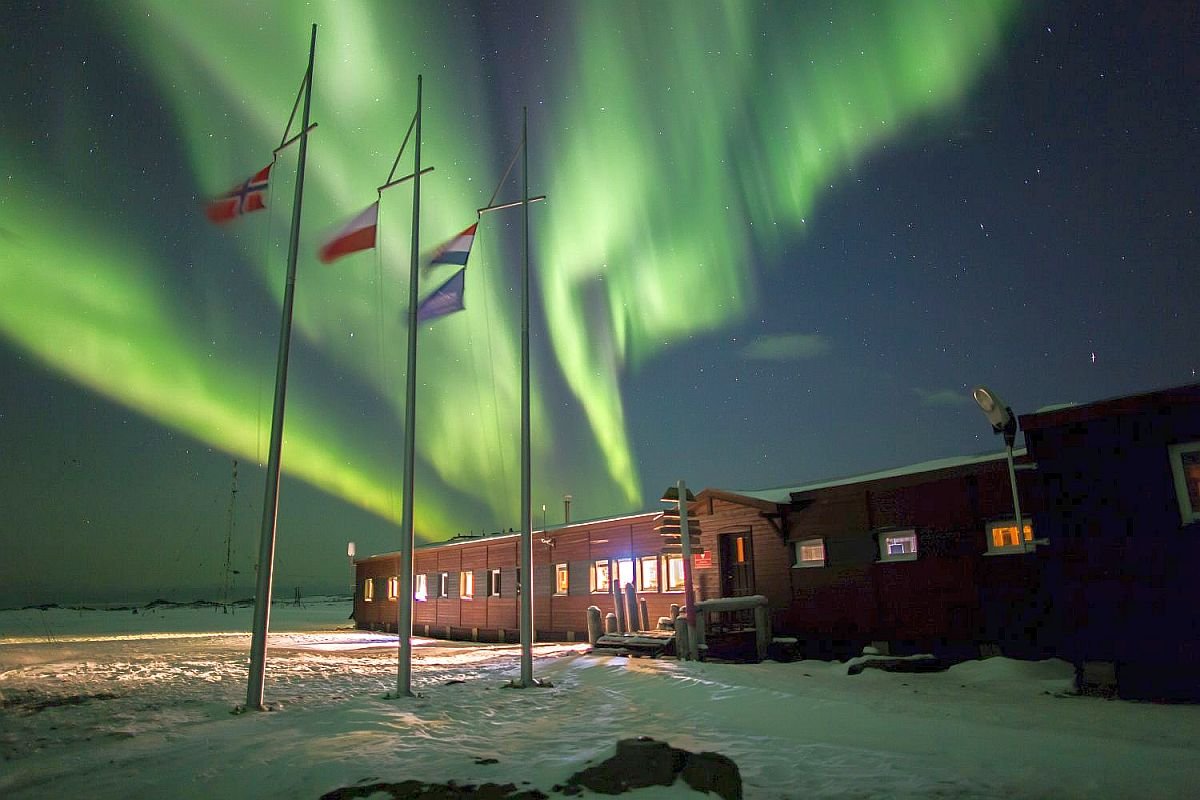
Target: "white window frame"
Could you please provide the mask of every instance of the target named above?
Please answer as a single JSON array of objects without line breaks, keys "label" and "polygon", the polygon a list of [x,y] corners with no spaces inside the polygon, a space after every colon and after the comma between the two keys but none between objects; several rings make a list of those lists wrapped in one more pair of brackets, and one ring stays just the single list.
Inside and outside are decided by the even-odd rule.
[{"label": "white window frame", "polygon": [[[607,559],[598,559],[591,562],[590,569],[590,587],[592,593],[605,594],[611,593],[612,580],[613,576],[612,562]],[[605,573],[604,585],[601,587],[597,576],[598,568],[603,565]]]},{"label": "white window frame", "polygon": [[460,572],[460,585],[459,598],[465,600],[472,600],[474,596],[474,573],[471,569]]},{"label": "white window frame", "polygon": [[555,566],[555,573],[554,596],[564,596],[569,594],[569,569],[567,563],[557,563]]},{"label": "white window frame", "polygon": [[374,578],[365,578],[363,586],[363,598],[364,602],[374,602]]},{"label": "white window frame", "polygon": [[[662,565],[661,564],[663,581],[661,591],[665,593],[681,593],[685,590],[686,576],[683,569],[683,558],[681,554],[669,554],[661,557]],[[673,584],[671,578],[673,564],[678,564],[678,585]]]},{"label": "white window frame", "polygon": [[388,578],[387,585],[387,599],[392,602],[397,601],[399,589],[399,580],[398,576],[392,576]]},{"label": "white window frame", "polygon": [[1185,525],[1200,521],[1200,507],[1193,506],[1188,490],[1186,476],[1183,464],[1183,456],[1200,453],[1200,441],[1192,441],[1183,443],[1173,444],[1168,447],[1168,451],[1182,523]]},{"label": "white window frame", "polygon": [[427,576],[424,574],[414,574],[414,600],[422,602],[427,601]]},{"label": "white window frame", "polygon": [[[914,561],[918,559],[920,551],[920,544],[916,529],[904,529],[881,531],[877,533],[879,554],[879,562],[884,563]],[[902,538],[912,538],[914,549],[912,553],[889,553],[887,543],[889,538],[895,539]]]},{"label": "white window frame", "polygon": [[489,571],[488,594],[489,597],[499,597],[501,594],[501,569],[492,569]]},{"label": "white window frame", "polygon": [[1033,551],[1035,547],[1033,523],[1032,518],[1024,516],[1022,530],[1025,535],[1024,541],[1015,545],[1007,544],[999,546],[995,545],[993,534],[995,528],[1012,528],[1016,526],[1015,517],[1002,520],[997,520],[987,523],[986,530],[987,555],[1003,555],[1020,554]]},{"label": "white window frame", "polygon": [[[655,593],[660,591],[659,568],[659,559],[655,556],[644,556],[636,559],[636,575],[638,592]],[[648,573],[652,579],[649,583],[646,579]]]},{"label": "white window frame", "polygon": [[438,598],[448,598],[449,582],[449,572],[439,572],[439,587]]},{"label": "white window frame", "polygon": [[634,562],[633,558],[624,558],[622,559],[614,559],[613,564],[612,573],[610,573],[610,581],[614,576],[623,594],[626,584],[632,584],[636,586],[635,579],[636,581]]},{"label": "white window frame", "polygon": [[[793,568],[819,568],[827,565],[827,552],[825,539],[820,536],[793,541]],[[803,553],[804,547],[811,547],[820,545],[821,558],[817,559],[803,559]]]}]

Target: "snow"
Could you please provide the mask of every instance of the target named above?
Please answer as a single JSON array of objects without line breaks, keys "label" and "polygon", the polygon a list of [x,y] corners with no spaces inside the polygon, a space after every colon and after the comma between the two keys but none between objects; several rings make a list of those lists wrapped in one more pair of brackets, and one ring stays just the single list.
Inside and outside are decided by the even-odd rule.
[{"label": "snow", "polygon": [[[796,486],[775,488],[760,490],[734,490],[727,493],[777,503],[787,503],[791,501],[792,494],[884,479],[973,465],[1007,458],[1006,452],[950,457],[923,462],[880,471],[849,476]],[[1025,457],[1027,451],[1023,448],[1014,448],[1013,458]]]},{"label": "snow", "polygon": [[[849,677],[846,663],[810,661],[737,665],[588,655],[584,645],[537,645],[535,675],[553,687],[515,690],[502,687],[519,669],[519,648],[511,645],[471,645],[420,639],[414,649],[413,682],[419,698],[384,699],[396,681],[396,637],[350,629],[347,600],[273,608],[266,695],[276,712],[230,714],[245,695],[250,609],[162,608],[147,612],[55,610],[0,611],[0,796],[9,798],[74,797],[312,797],[356,783],[405,780],[512,783],[548,793],[585,765],[611,756],[617,738],[646,734],[689,750],[715,750],[739,764],[747,798],[1102,797],[1191,797],[1200,781],[1200,707],[1141,704],[1070,695],[1073,668],[1061,661],[1023,662],[1001,658],[965,663],[940,673],[904,674],[871,670]],[[630,793],[632,798],[701,796],[679,785]]]}]

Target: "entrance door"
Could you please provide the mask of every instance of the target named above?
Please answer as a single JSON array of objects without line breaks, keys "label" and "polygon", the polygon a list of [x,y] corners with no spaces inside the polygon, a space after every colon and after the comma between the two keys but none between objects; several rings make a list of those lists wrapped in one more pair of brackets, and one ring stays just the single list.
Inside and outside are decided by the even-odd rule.
[{"label": "entrance door", "polygon": [[721,593],[723,597],[745,596],[754,595],[754,582],[751,532],[724,533],[720,535]]}]

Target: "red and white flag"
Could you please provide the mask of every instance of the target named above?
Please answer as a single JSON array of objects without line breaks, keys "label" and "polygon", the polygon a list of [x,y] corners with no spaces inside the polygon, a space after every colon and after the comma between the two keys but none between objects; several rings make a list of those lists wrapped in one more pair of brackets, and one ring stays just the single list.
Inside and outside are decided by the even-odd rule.
[{"label": "red and white flag", "polygon": [[322,262],[327,264],[343,256],[366,249],[374,248],[376,244],[379,204],[378,200],[348,222],[319,249],[319,257]]},{"label": "red and white flag", "polygon": [[272,165],[268,165],[247,180],[235,186],[229,191],[211,200],[206,209],[206,214],[209,220],[218,224],[230,221],[241,215],[266,208],[266,195],[268,187],[269,175]]}]

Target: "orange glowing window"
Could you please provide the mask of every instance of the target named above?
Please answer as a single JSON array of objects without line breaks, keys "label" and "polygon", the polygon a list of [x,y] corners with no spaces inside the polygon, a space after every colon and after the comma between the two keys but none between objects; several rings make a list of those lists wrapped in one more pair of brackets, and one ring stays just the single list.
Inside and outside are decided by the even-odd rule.
[{"label": "orange glowing window", "polygon": [[745,541],[743,537],[739,536],[735,539],[736,545],[736,563],[745,563]]},{"label": "orange glowing window", "polygon": [[825,543],[821,538],[802,540],[795,543],[795,558],[793,566],[798,567],[825,566]]},{"label": "orange glowing window", "polygon": [[394,601],[398,598],[399,590],[399,578],[395,576],[388,578],[387,591],[387,599],[390,601]]},{"label": "orange glowing window", "polygon": [[372,602],[374,599],[374,578],[368,578],[364,580],[363,591],[363,598],[365,602]]},{"label": "orange glowing window", "polygon": [[559,595],[564,595],[568,594],[569,582],[569,572],[567,564],[564,563],[555,565],[555,593]]},{"label": "orange glowing window", "polygon": [[1001,553],[1020,553],[1026,551],[1026,544],[1033,542],[1033,529],[1031,521],[1025,520],[1023,527],[1023,542],[1020,538],[1015,520],[1003,520],[988,524],[988,552],[992,554]]}]

